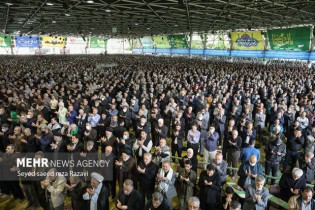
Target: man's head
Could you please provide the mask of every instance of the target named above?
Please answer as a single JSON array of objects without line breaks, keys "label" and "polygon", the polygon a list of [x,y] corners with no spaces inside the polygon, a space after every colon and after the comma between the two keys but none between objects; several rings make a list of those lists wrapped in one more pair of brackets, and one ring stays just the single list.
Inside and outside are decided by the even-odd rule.
[{"label": "man's head", "polygon": [[147,165],[151,162],[152,158],[152,154],[150,153],[145,153],[143,156],[143,160],[145,164],[146,165]]},{"label": "man's head", "polygon": [[221,152],[217,152],[215,156],[215,162],[219,164],[220,163],[223,161],[223,156]]},{"label": "man's head", "polygon": [[312,188],[307,186],[308,187],[305,187],[302,193],[302,200],[307,203],[307,202],[311,201],[312,197],[313,199],[314,192]]},{"label": "man's head", "polygon": [[166,160],[166,162],[165,160],[162,164],[162,168],[164,172],[168,172],[170,169],[170,162]]},{"label": "man's head", "polygon": [[209,176],[212,176],[215,172],[215,168],[212,164],[208,164],[206,168],[207,172],[208,177]]},{"label": "man's head", "polygon": [[192,162],[189,160],[185,160],[184,165],[185,171],[188,172],[191,170],[192,166]]},{"label": "man's head", "polygon": [[14,145],[13,144],[9,144],[8,146],[7,144],[6,150],[6,154],[13,154],[15,149]]},{"label": "man's head", "polygon": [[292,176],[294,179],[295,180],[296,180],[303,176],[303,170],[298,168],[294,168],[292,171]]},{"label": "man's head", "polygon": [[123,160],[123,161],[127,161],[130,157],[131,153],[129,150],[123,150],[121,155]]},{"label": "man's head", "polygon": [[24,131],[25,136],[30,136],[31,134],[31,130],[29,128],[25,128]]},{"label": "man's head", "polygon": [[72,135],[71,137],[71,141],[73,144],[77,144],[79,141],[79,139],[77,135]]},{"label": "man's head", "polygon": [[166,144],[166,139],[162,138],[161,140],[160,138],[160,143],[159,145],[162,149]]},{"label": "man's head", "polygon": [[163,126],[164,122],[164,120],[163,119],[159,119],[158,122],[158,126],[161,127]]},{"label": "man's head", "polygon": [[60,142],[62,138],[62,134],[58,132],[54,134],[54,139],[56,142]]},{"label": "man's head", "polygon": [[265,180],[266,179],[262,176],[261,175],[257,176],[255,180],[256,188],[258,190],[262,190],[264,186]]},{"label": "man's head", "polygon": [[234,138],[235,140],[238,136],[238,131],[237,130],[233,130],[232,133],[233,140]]},{"label": "man's head", "polygon": [[249,163],[251,166],[255,166],[257,162],[257,157],[255,155],[251,155],[249,159]]},{"label": "man's head", "polygon": [[241,204],[237,201],[232,201],[230,204],[229,210],[241,210]]},{"label": "man's head", "polygon": [[188,158],[192,158],[194,153],[193,149],[192,148],[188,148],[190,149],[187,149],[187,156]]},{"label": "man's head", "polygon": [[147,134],[145,130],[141,130],[140,135],[141,139],[144,140],[147,138]]},{"label": "man's head", "polygon": [[93,188],[96,188],[104,179],[105,178],[101,175],[95,172],[94,171],[91,175],[91,184]]},{"label": "man's head", "polygon": [[127,178],[124,182],[123,186],[123,190],[125,195],[129,195],[132,191],[134,187],[133,182],[132,180],[128,179]]},{"label": "man's head", "polygon": [[163,201],[163,195],[159,192],[154,192],[152,195],[152,204],[154,208],[158,208],[161,204]]},{"label": "man's head", "polygon": [[94,146],[94,142],[93,141],[88,141],[87,144],[86,148],[87,146],[87,151],[91,151],[92,150]]},{"label": "man's head", "polygon": [[47,175],[48,173],[47,177],[51,182],[55,181],[57,177],[57,169],[56,168],[52,168],[48,171]]},{"label": "man's head", "polygon": [[199,198],[195,197],[190,197],[188,201],[188,210],[199,210],[200,206],[200,202]]},{"label": "man's head", "polygon": [[106,146],[105,149],[105,155],[107,156],[111,154],[112,152],[112,147],[110,146]]}]

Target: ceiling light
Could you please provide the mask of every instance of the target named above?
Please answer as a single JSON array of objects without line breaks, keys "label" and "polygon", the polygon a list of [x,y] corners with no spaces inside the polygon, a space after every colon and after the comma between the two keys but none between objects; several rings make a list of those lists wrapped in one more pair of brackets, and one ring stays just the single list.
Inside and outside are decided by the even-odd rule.
[{"label": "ceiling light", "polygon": [[111,10],[109,9],[104,10],[107,12],[111,12]]},{"label": "ceiling light", "polygon": [[46,2],[46,5],[51,6],[55,5],[51,2]]},{"label": "ceiling light", "polygon": [[149,30],[151,28],[148,27],[147,29]]},{"label": "ceiling light", "polygon": [[12,6],[14,4],[10,2],[6,2],[7,7],[8,6]]},{"label": "ceiling light", "polygon": [[138,23],[135,23],[135,25],[138,25]]},{"label": "ceiling light", "polygon": [[68,13],[63,14],[66,16],[72,16]]},{"label": "ceiling light", "polygon": [[176,27],[179,25],[175,24],[175,28]]},{"label": "ceiling light", "polygon": [[90,3],[94,3],[94,1],[92,0],[88,0],[85,2]]},{"label": "ceiling light", "polygon": [[52,23],[56,23],[55,19],[54,21],[53,19]]}]

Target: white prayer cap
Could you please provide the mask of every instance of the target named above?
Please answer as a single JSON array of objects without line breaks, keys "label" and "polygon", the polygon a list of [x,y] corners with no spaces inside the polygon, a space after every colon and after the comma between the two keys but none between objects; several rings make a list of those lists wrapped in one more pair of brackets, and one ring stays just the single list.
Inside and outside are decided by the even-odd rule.
[{"label": "white prayer cap", "polygon": [[93,178],[97,180],[98,182],[102,182],[104,179],[105,178],[101,175],[95,172],[94,171],[91,175],[91,178]]}]

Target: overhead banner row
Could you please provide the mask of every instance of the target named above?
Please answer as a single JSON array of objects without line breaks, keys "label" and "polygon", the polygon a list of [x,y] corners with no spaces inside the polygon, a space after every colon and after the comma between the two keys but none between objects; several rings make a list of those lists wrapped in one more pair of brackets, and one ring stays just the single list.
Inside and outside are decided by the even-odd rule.
[{"label": "overhead banner row", "polygon": [[88,41],[83,39],[84,38],[76,37],[71,37],[49,36],[12,36],[8,35],[0,34],[0,47],[11,47],[34,48],[63,48],[67,46],[68,47],[78,47],[101,48],[106,48],[107,43],[107,39],[103,38],[89,38]]},{"label": "overhead banner row", "polygon": [[[281,50],[306,51],[310,50],[312,34],[312,27],[300,27],[298,28],[273,29],[266,32],[256,31],[232,32],[228,34],[194,34],[190,37],[183,34],[175,35],[143,36],[145,37],[126,39],[122,39],[122,42],[127,42],[133,48],[140,48],[149,49],[158,48],[165,49],[169,48],[176,49],[186,49],[190,47],[189,39],[191,42],[191,49],[223,49],[246,50],[264,50],[268,49],[275,50]],[[58,47],[56,48],[73,47],[100,48],[107,48],[108,39],[102,38],[94,38],[84,39],[80,37],[38,36],[13,36],[0,34],[0,47],[12,47],[45,48]]]}]

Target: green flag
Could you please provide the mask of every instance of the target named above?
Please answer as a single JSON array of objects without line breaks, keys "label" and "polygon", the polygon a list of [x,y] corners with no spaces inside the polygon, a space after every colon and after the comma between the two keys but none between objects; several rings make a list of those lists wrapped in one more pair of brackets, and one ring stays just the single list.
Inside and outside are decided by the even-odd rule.
[{"label": "green flag", "polygon": [[104,38],[90,38],[90,48],[106,48],[107,44],[107,40]]},{"label": "green flag", "polygon": [[270,45],[271,50],[287,50],[304,51],[308,51],[310,48],[310,42],[311,28],[309,27],[301,27],[299,28],[294,28],[280,29],[268,30],[268,37]]}]

